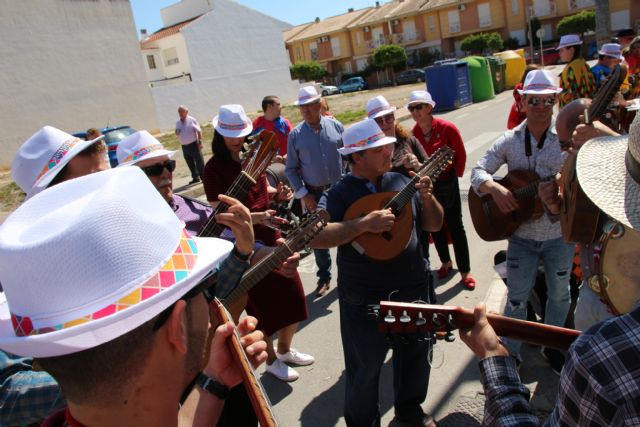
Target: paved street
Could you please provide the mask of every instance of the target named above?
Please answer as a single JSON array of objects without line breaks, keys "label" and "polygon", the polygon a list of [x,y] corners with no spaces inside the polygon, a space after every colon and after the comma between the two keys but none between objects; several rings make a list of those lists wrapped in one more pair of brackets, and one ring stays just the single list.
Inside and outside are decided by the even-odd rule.
[{"label": "paved street", "polygon": [[[292,383],[284,383],[267,374],[260,375],[282,426],[343,426],[342,407],[344,390],[343,359],[339,325],[339,314],[334,270],[334,278],[331,291],[323,298],[314,301],[315,277],[315,265],[312,255],[301,262],[300,271],[307,296],[309,319],[300,325],[298,334],[294,337],[294,347],[315,356],[316,364],[298,368],[300,379]],[[466,204],[466,190],[469,186],[470,169],[506,127],[506,120],[513,97],[507,90],[493,100],[446,113],[439,116],[455,123],[460,128],[467,150],[467,169],[461,181],[463,192],[463,212],[471,253],[472,272],[479,283],[475,291],[468,291],[458,283],[459,275],[450,276],[448,280],[437,282],[436,290],[441,304],[458,305],[470,308],[484,300],[491,310],[501,311],[504,303],[505,287],[492,268],[494,253],[506,247],[506,242],[488,243],[480,240],[473,229]],[[482,415],[483,400],[477,364],[469,351],[459,339],[452,343],[441,342],[436,345],[428,395],[424,409],[449,426],[478,425]],[[533,401],[541,412],[548,411],[552,404],[557,384],[557,378],[534,349],[525,346],[525,352],[530,353],[530,361],[522,367],[521,376],[533,392]],[[383,426],[393,425],[393,402],[391,364],[389,359],[383,369],[380,391]],[[432,270],[440,267],[435,249],[431,249]],[[407,117],[405,110],[397,113],[398,117]],[[410,119],[402,124],[408,127],[414,125]]]}]

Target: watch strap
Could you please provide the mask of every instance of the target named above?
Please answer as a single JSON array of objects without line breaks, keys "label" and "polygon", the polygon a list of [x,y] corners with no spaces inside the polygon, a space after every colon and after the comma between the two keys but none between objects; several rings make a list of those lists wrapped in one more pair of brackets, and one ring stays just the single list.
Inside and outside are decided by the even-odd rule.
[{"label": "watch strap", "polygon": [[230,390],[227,386],[204,374],[201,371],[196,379],[196,385],[200,387],[204,390],[212,394],[222,400],[226,399],[228,397]]}]

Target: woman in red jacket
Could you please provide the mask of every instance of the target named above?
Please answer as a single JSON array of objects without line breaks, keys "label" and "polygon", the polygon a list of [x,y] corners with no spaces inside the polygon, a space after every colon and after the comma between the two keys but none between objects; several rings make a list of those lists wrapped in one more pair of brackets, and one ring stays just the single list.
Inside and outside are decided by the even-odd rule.
[{"label": "woman in red jacket", "polygon": [[428,155],[432,155],[440,146],[448,145],[455,153],[453,163],[449,168],[444,171],[434,183],[434,194],[444,209],[444,218],[446,226],[438,232],[432,234],[436,249],[442,264],[437,273],[438,278],[444,278],[448,276],[453,268],[448,246],[448,240],[447,229],[451,236],[458,269],[461,275],[461,283],[469,290],[475,289],[476,282],[474,278],[470,276],[470,264],[468,243],[462,220],[461,202],[459,188],[458,178],[462,176],[465,168],[466,154],[464,146],[459,130],[451,123],[433,116],[432,112],[435,104],[429,92],[420,90],[411,92],[407,106],[416,124],[413,129],[413,134],[420,142]]}]

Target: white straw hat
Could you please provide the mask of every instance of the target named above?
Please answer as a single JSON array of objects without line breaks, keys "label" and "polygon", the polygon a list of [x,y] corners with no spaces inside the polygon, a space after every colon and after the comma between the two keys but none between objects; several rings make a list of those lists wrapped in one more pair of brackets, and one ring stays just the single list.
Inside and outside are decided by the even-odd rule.
[{"label": "white straw hat", "polygon": [[423,90],[417,90],[411,92],[409,96],[409,100],[405,107],[414,104],[430,104],[434,109],[436,104],[431,95],[428,91]]},{"label": "white straw hat", "polygon": [[30,197],[45,189],[70,160],[86,148],[104,138],[103,136],[87,141],[73,136],[52,126],[44,126],[27,140],[19,149],[12,162],[12,178],[25,193]]},{"label": "white straw hat", "polygon": [[579,182],[584,192],[601,210],[614,219],[635,230],[640,230],[640,115],[636,115],[629,132],[628,136],[597,138],[589,141],[581,147],[578,153],[576,168]]},{"label": "white straw hat", "polygon": [[14,354],[37,357],[48,357],[68,354],[92,348],[121,336],[156,316],[200,282],[232,249],[232,243],[220,239],[192,238],[184,230],[182,223],[139,168],[128,167],[111,169],[64,182],[30,199],[9,216],[0,228],[0,279],[7,300],[0,305],[0,348]]},{"label": "white straw hat", "polygon": [[300,88],[298,94],[298,99],[294,104],[299,106],[316,102],[320,100],[321,96],[317,92],[316,88],[313,86],[307,86]]},{"label": "white straw hat", "polygon": [[125,166],[134,164],[143,160],[163,156],[167,156],[171,157],[177,152],[166,150],[162,144],[146,130],[141,130],[130,135],[123,139],[118,145],[117,150],[118,166]]},{"label": "white straw hat", "polygon": [[219,109],[219,114],[213,118],[212,122],[213,126],[221,135],[229,137],[243,137],[251,133],[253,126],[251,121],[247,116],[242,106],[238,104],[231,104],[227,105],[222,105]]},{"label": "white straw hat", "polygon": [[366,107],[368,118],[373,119],[389,114],[393,112],[397,109],[395,106],[391,106],[384,96],[379,95],[367,101]]},{"label": "white straw hat", "polygon": [[390,144],[395,142],[396,138],[386,136],[377,124],[374,119],[364,119],[345,130],[342,136],[343,144],[343,148],[338,149],[340,154],[345,155],[384,145]]},{"label": "white straw hat", "polygon": [[573,34],[568,34],[570,35],[565,35],[561,37],[559,44],[556,48],[555,50],[559,50],[560,48],[573,46],[577,46],[582,44],[582,40],[580,39],[579,35]]},{"label": "white straw hat", "polygon": [[615,58],[621,60],[623,59],[622,50],[621,45],[617,43],[607,43],[602,45],[601,49],[598,51],[599,55],[603,55]]},{"label": "white straw hat", "polygon": [[534,70],[528,73],[524,83],[523,88],[517,91],[521,94],[543,95],[546,94],[559,94],[562,90],[556,83],[554,78],[550,72],[546,70]]}]

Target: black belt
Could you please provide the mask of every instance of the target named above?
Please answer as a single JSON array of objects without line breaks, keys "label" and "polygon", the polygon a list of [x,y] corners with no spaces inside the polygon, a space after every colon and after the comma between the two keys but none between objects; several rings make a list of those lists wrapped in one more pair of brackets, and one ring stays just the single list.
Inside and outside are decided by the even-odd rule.
[{"label": "black belt", "polygon": [[331,184],[329,184],[322,186],[314,186],[306,184],[305,185],[305,186],[309,191],[314,192],[321,192],[331,187]]}]

